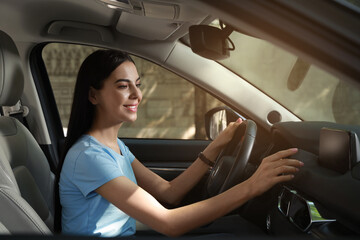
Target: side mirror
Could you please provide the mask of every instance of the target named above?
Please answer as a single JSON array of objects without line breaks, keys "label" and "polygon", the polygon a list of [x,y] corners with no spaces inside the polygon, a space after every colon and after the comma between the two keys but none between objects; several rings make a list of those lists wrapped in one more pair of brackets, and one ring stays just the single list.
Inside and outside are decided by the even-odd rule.
[{"label": "side mirror", "polygon": [[[194,25],[189,27],[189,35],[191,48],[193,52],[203,57],[214,60],[219,60],[224,59],[229,57],[230,55],[229,51],[234,49],[234,45],[228,37],[234,29],[230,26],[226,26],[225,28],[221,29],[212,26],[204,25]],[[229,48],[229,41],[232,45],[232,48]]]},{"label": "side mirror", "polygon": [[235,121],[239,118],[245,120],[245,118],[230,108],[225,106],[221,106],[223,107],[219,107],[212,109],[205,114],[205,126],[207,137],[212,140],[214,140],[227,126],[230,122],[234,122]]}]

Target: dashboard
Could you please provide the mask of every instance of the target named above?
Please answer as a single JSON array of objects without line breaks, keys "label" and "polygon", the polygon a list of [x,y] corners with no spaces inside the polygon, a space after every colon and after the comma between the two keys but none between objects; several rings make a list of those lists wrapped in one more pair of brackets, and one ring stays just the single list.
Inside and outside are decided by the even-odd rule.
[{"label": "dashboard", "polygon": [[292,157],[304,162],[304,167],[298,172],[293,180],[277,188],[275,193],[277,204],[272,207],[266,218],[266,229],[276,235],[299,233],[311,234],[319,238],[333,236],[356,235],[360,234],[360,185],[359,142],[360,130],[358,126],[350,126],[324,122],[289,122],[275,124],[272,129],[272,138],[271,153],[290,147],[296,147],[300,150]]}]

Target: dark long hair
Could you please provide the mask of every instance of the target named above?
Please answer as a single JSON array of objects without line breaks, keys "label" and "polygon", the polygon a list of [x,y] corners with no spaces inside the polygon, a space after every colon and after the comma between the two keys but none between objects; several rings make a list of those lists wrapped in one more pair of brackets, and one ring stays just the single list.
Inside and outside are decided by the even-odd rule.
[{"label": "dark long hair", "polygon": [[85,59],[80,68],[78,74],[75,87],[71,113],[68,126],[67,137],[66,136],[64,147],[56,176],[55,195],[56,202],[55,221],[55,232],[61,232],[61,208],[59,194],[59,187],[58,185],[61,171],[66,154],[76,141],[89,130],[93,122],[95,110],[95,106],[88,99],[90,88],[101,89],[104,81],[118,66],[127,61],[134,62],[128,54],[120,51],[112,50],[97,50],[91,54]]},{"label": "dark long hair", "polygon": [[102,88],[104,80],[121,64],[126,61],[134,62],[129,55],[123,52],[112,50],[99,50],[94,52],[85,59],[81,66],[77,77],[71,113],[68,126],[67,137],[65,142],[64,155],[65,155],[74,143],[78,140],[80,136],[87,132],[90,128],[93,122],[95,107],[88,99],[90,87],[98,90]]}]

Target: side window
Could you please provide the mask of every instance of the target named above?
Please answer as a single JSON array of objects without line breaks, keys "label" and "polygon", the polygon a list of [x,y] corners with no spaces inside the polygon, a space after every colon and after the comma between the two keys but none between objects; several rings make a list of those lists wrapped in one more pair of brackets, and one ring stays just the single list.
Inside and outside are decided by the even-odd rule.
[{"label": "side window", "polygon": [[[173,139],[206,139],[204,124],[204,114],[210,109],[224,104],[191,83],[171,72],[153,63],[132,55],[142,82],[142,87],[143,99],[139,108],[137,120],[133,123],[125,123],[119,130],[118,136],[124,138],[150,138]],[[74,89],[77,73],[81,64],[87,56],[99,48],[78,45],[57,43],[50,43],[43,50],[42,55],[49,77],[65,134],[65,136],[70,115]]]}]

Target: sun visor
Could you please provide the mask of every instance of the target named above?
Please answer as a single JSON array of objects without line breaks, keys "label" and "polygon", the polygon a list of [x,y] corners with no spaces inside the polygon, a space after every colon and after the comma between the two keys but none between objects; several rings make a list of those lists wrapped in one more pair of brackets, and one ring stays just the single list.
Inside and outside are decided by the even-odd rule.
[{"label": "sun visor", "polygon": [[144,15],[148,17],[163,19],[174,20],[178,18],[179,12],[179,7],[176,5],[169,5],[157,4],[149,2],[143,2],[143,5]]},{"label": "sun visor", "polygon": [[175,31],[181,27],[182,23],[171,20],[161,19],[142,16],[137,15],[125,12],[122,13],[116,26],[117,31],[133,36],[149,40],[164,40],[171,36]]}]

